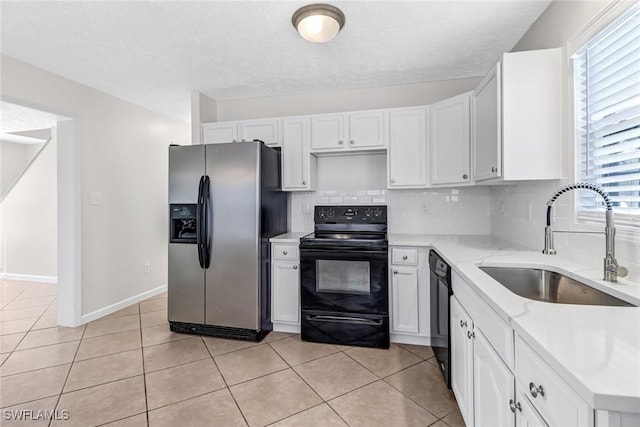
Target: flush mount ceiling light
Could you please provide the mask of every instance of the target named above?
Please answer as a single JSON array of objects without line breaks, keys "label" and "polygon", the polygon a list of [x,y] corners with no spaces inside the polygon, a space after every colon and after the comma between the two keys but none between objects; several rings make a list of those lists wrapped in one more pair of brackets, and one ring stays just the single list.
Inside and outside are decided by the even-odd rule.
[{"label": "flush mount ceiling light", "polygon": [[336,7],[326,4],[312,4],[299,9],[292,15],[292,24],[303,38],[311,42],[318,43],[323,43],[333,39],[345,24],[345,17],[342,11]]}]

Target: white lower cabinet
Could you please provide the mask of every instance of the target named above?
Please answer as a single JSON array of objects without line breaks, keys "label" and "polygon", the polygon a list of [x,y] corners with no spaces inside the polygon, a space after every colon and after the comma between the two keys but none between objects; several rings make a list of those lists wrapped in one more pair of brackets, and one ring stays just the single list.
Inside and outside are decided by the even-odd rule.
[{"label": "white lower cabinet", "polygon": [[293,244],[272,243],[271,289],[271,318],[274,331],[299,333],[300,329],[300,289],[298,244]]},{"label": "white lower cabinet", "polygon": [[470,334],[473,341],[473,390],[474,412],[474,426],[506,426],[513,425],[515,416],[511,409],[514,399],[514,376],[490,345],[487,339],[479,329]]},{"label": "white lower cabinet", "polygon": [[457,401],[462,416],[467,426],[473,426],[473,343],[470,339],[470,332],[473,328],[473,322],[469,316],[455,297],[451,297],[450,312],[450,322],[451,358],[450,362],[451,376],[451,385]]},{"label": "white lower cabinet", "polygon": [[519,384],[516,384],[516,391],[517,400],[514,404],[516,419],[516,427],[547,427],[548,425],[530,402]]},{"label": "white lower cabinet", "polygon": [[391,247],[391,251],[389,308],[390,314],[390,326],[391,342],[421,345],[430,345],[429,338],[430,334],[429,283],[428,249],[415,247]]},{"label": "white lower cabinet", "polygon": [[452,387],[466,425],[479,427],[490,426],[594,426],[594,411],[552,369],[521,337],[513,335],[513,331],[481,297],[454,271],[452,275],[453,291],[450,314],[451,330],[451,367]]},{"label": "white lower cabinet", "polygon": [[418,269],[414,267],[398,267],[394,266],[392,270],[392,299],[393,303],[392,316],[392,328],[393,332],[408,333],[414,334],[419,332],[419,296]]}]

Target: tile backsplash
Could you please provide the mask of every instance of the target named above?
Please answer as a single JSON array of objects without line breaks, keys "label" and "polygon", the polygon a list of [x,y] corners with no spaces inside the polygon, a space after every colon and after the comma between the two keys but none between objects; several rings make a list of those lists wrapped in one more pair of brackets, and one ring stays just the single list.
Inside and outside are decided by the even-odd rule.
[{"label": "tile backsplash", "polygon": [[[496,186],[491,188],[491,234],[500,238],[534,250],[541,250],[544,245],[544,228],[546,224],[546,202],[557,189],[571,182],[565,181],[526,182],[505,186]],[[601,270],[605,251],[604,234],[555,233],[554,238],[557,255],[585,265],[592,265],[595,270]],[[616,239],[616,257],[621,265],[629,268],[629,279],[640,283],[640,230],[631,231],[618,229]],[[572,199],[575,195],[571,192],[563,195],[554,203],[552,223],[554,230],[568,230],[568,229],[604,232],[604,227],[580,227],[574,225]]]},{"label": "tile backsplash", "polygon": [[313,206],[326,204],[363,205],[381,204],[388,206],[389,233],[458,234],[490,234],[490,189],[481,187],[455,189],[401,190],[374,189],[362,190],[324,190],[313,192],[305,192],[291,193],[290,202],[291,231],[313,231]]}]

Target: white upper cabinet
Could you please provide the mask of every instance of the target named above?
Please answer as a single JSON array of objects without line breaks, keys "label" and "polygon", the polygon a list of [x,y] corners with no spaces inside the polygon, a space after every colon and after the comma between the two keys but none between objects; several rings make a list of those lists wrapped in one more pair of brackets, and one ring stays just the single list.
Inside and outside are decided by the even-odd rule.
[{"label": "white upper cabinet", "polygon": [[223,143],[252,141],[256,139],[264,142],[269,146],[281,146],[281,123],[280,119],[259,119],[257,120],[248,120],[236,122],[222,122],[206,123],[202,125],[203,139],[203,143]]},{"label": "white upper cabinet", "polygon": [[311,150],[333,150],[345,148],[345,114],[336,114],[334,115],[320,115],[312,116],[311,121]]},{"label": "white upper cabinet", "polygon": [[464,94],[433,104],[429,106],[429,134],[430,182],[431,186],[459,184],[470,184],[470,102],[472,91]]},{"label": "white upper cabinet", "polygon": [[383,148],[387,146],[387,113],[383,111],[371,111],[367,112],[357,112],[349,114],[349,148],[365,148],[369,149],[378,148]]},{"label": "white upper cabinet", "polygon": [[217,122],[215,123],[206,123],[202,125],[202,141],[204,144],[217,143],[226,143],[237,142],[239,141],[238,130],[238,122]]},{"label": "white upper cabinet", "polygon": [[360,112],[319,115],[314,115],[311,119],[311,152],[334,152],[363,149],[361,150],[383,149],[387,146],[386,121],[386,111],[366,111]]},{"label": "white upper cabinet", "polygon": [[427,108],[423,107],[391,110],[389,114],[389,124],[390,132],[388,158],[388,187],[392,189],[397,188],[422,188],[427,186],[427,169],[426,132],[426,114]]},{"label": "white upper cabinet", "polygon": [[308,191],[314,188],[312,184],[315,180],[316,160],[315,156],[309,154],[309,131],[310,119],[307,117],[295,117],[282,119],[282,128],[283,132],[282,145],[282,188],[286,191]]},{"label": "white upper cabinet", "polygon": [[495,180],[506,181],[552,179],[562,178],[562,62],[561,48],[505,53],[502,58],[474,91],[472,103],[473,123],[472,141],[475,162],[474,181]]},{"label": "white upper cabinet", "polygon": [[259,120],[249,120],[240,122],[240,137],[244,140],[248,141],[259,140],[263,141],[268,146],[281,146],[281,121],[278,119],[263,119]]}]

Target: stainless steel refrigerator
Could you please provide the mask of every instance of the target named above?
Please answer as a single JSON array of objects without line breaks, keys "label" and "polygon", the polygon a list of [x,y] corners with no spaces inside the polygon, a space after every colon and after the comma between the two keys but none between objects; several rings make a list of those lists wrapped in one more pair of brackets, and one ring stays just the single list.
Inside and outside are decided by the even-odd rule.
[{"label": "stainless steel refrigerator", "polygon": [[168,274],[168,319],[172,331],[260,341],[272,328],[270,308],[270,255],[268,239],[287,230],[287,196],[281,189],[280,150],[267,147],[261,142],[234,143],[184,146],[170,146],[169,151],[169,223]]}]

